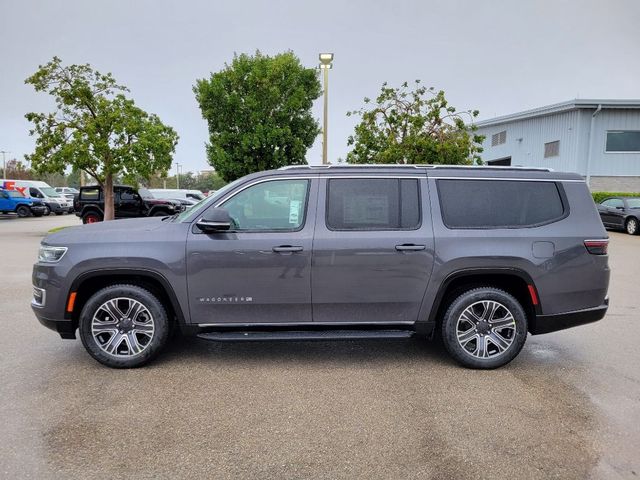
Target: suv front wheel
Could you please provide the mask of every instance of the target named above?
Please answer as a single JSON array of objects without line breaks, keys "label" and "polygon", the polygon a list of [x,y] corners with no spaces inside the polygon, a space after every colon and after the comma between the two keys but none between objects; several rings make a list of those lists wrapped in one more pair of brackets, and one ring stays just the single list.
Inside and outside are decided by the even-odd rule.
[{"label": "suv front wheel", "polygon": [[445,347],[453,358],[466,367],[482,369],[492,369],[506,364],[516,357],[524,345],[527,334],[527,318],[522,306],[512,295],[502,290],[491,287],[482,287],[469,290],[463,293],[452,302],[447,310],[442,322],[442,336]]},{"label": "suv front wheel", "polygon": [[79,325],[80,336],[83,344],[90,355],[100,363],[113,368],[131,368],[144,365],[158,355],[168,341],[170,326],[166,311],[162,304],[152,293],[137,285],[113,285],[100,290],[89,299],[82,309]]}]

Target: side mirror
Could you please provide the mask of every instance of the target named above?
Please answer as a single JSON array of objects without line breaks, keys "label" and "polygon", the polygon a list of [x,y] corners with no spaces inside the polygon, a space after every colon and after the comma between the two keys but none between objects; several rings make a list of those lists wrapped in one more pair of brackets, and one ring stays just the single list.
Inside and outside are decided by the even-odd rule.
[{"label": "side mirror", "polygon": [[624,206],[617,206],[616,208],[620,210],[624,210]]},{"label": "side mirror", "polygon": [[232,222],[232,220],[227,210],[220,208],[210,208],[205,213],[196,223],[197,227],[204,232],[209,233],[221,232],[230,230]]}]

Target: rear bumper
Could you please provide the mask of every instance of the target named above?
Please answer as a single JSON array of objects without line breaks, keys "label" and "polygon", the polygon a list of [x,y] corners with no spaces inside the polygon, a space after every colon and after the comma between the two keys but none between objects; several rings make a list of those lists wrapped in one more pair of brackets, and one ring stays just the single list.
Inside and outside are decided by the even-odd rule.
[{"label": "rear bumper", "polygon": [[604,303],[600,306],[587,309],[556,314],[546,315],[537,315],[530,323],[529,330],[532,335],[544,334],[598,321],[604,317],[607,311],[609,303],[609,299],[605,298]]}]

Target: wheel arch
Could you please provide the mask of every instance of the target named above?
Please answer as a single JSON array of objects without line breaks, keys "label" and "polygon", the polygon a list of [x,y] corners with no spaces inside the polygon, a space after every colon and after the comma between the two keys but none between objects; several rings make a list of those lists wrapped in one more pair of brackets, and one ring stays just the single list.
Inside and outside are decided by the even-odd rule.
[{"label": "wheel arch", "polygon": [[167,214],[167,215],[171,215],[169,208],[165,205],[156,205],[151,208],[148,213],[147,216],[154,216],[155,213],[159,212],[163,212]]},{"label": "wheel arch", "polygon": [[458,270],[449,274],[444,280],[440,286],[430,311],[426,324],[431,325],[434,331],[440,323],[448,305],[463,291],[481,286],[489,286],[502,289],[514,296],[523,307],[527,315],[531,319],[542,313],[537,288],[531,276],[525,271],[514,268],[474,268]]},{"label": "wheel arch", "polygon": [[104,211],[99,206],[95,205],[89,205],[85,206],[81,209],[80,214],[81,217],[88,213],[90,213],[94,212],[99,214],[100,215],[104,216]]},{"label": "wheel arch", "polygon": [[72,320],[76,326],[81,312],[84,305],[91,296],[100,289],[110,285],[126,283],[137,285],[147,289],[161,301],[167,310],[171,320],[182,326],[186,323],[184,314],[174,290],[169,281],[161,274],[153,270],[127,269],[99,269],[82,273],[72,282],[65,300],[65,307],[71,294],[75,293],[75,301],[71,313],[65,308],[65,318]]}]

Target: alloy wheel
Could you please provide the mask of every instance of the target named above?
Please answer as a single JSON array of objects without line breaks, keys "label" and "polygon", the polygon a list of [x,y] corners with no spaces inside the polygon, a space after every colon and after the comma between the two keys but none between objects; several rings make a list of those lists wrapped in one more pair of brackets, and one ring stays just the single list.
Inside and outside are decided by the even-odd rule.
[{"label": "alloy wheel", "polygon": [[635,218],[631,218],[627,221],[626,225],[626,229],[627,233],[631,235],[635,235],[637,233],[638,227],[638,222]]},{"label": "alloy wheel", "polygon": [[91,322],[91,333],[97,345],[107,354],[118,357],[129,357],[140,354],[150,346],[155,330],[155,325],[153,317],[147,308],[140,302],[132,298],[124,297],[116,297],[105,302],[96,310]]},{"label": "alloy wheel", "polygon": [[516,324],[512,313],[505,305],[493,300],[484,300],[473,303],[464,310],[456,322],[456,334],[458,343],[466,353],[476,358],[494,358],[506,352],[513,343],[516,336]]}]

